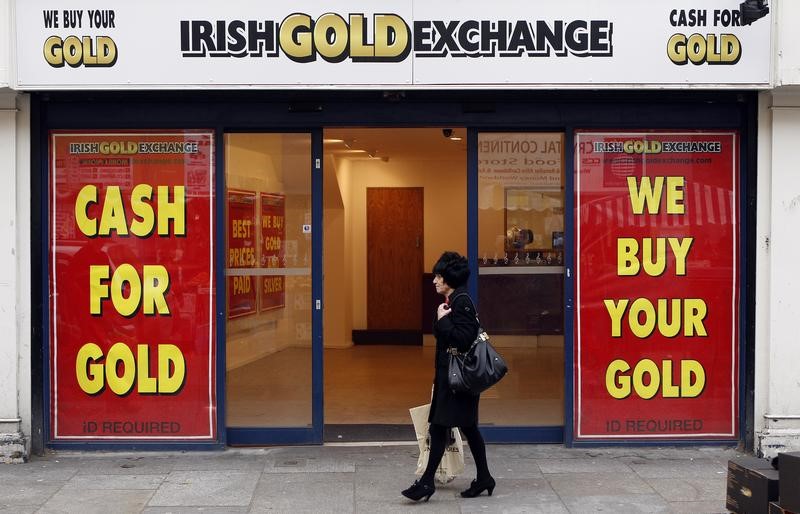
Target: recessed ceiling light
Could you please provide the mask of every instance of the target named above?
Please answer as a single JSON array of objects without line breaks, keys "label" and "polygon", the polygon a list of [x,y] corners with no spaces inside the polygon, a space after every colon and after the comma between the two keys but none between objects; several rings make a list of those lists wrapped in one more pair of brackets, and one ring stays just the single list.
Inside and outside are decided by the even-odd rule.
[{"label": "recessed ceiling light", "polygon": [[340,143],[344,143],[344,140],[342,139],[327,138],[323,140],[325,144],[326,143],[331,144]]},{"label": "recessed ceiling light", "polygon": [[462,139],[462,137],[455,136],[451,136],[449,139],[453,141],[461,141]]}]

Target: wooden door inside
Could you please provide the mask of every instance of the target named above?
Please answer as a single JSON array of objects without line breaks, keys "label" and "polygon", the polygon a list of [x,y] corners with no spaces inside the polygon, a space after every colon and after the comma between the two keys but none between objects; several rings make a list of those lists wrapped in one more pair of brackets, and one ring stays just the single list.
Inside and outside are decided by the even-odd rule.
[{"label": "wooden door inside", "polygon": [[367,189],[367,318],[368,330],[364,342],[383,344],[421,344],[421,314],[424,243],[424,187],[378,187]]}]

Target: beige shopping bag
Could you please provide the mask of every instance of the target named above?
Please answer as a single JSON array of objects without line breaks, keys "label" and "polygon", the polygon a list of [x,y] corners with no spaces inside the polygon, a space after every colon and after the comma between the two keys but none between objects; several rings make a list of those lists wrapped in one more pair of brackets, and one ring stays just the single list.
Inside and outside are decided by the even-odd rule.
[{"label": "beige shopping bag", "polygon": [[[459,474],[464,472],[464,455],[463,442],[458,428],[452,428],[453,442],[447,446],[444,455],[435,475],[436,480],[443,484],[450,482]],[[416,475],[422,475],[427,465],[430,449],[428,416],[430,411],[430,403],[409,409],[414,426],[420,451],[417,467]]]}]

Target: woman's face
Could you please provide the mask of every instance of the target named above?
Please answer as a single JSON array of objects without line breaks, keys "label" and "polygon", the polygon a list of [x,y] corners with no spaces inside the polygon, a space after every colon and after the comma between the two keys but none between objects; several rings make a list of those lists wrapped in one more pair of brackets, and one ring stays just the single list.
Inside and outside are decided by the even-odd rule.
[{"label": "woman's face", "polygon": [[433,279],[433,283],[435,287],[437,293],[445,296],[449,296],[453,289],[445,283],[443,278],[440,274],[436,274]]}]

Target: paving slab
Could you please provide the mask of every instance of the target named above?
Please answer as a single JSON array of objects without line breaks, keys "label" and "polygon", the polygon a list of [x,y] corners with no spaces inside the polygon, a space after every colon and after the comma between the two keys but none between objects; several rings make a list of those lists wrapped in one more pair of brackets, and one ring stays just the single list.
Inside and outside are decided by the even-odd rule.
[{"label": "paving slab", "polygon": [[721,500],[714,501],[682,502],[670,502],[670,512],[673,514],[728,514],[729,512],[726,507],[724,498]]},{"label": "paving slab", "polygon": [[109,457],[104,458],[93,455],[91,457],[85,458],[74,456],[67,458],[75,461],[74,465],[77,469],[78,474],[94,475],[99,474],[116,474],[165,475],[172,471],[174,466],[178,459],[161,456],[137,456],[133,455]]},{"label": "paving slab", "polygon": [[410,513],[419,514],[424,513],[447,514],[459,514],[461,511],[458,504],[454,502],[443,502],[435,500],[435,495],[427,502],[419,502],[415,503],[401,497],[382,501],[366,501],[358,500],[354,512],[360,514],[406,514]]},{"label": "paving slab", "polygon": [[710,478],[687,478],[683,479],[665,478],[649,478],[645,480],[655,491],[668,501],[673,502],[688,502],[707,501],[716,499],[720,497],[720,491],[726,491],[727,485],[727,476],[719,476]]},{"label": "paving slab", "polygon": [[28,506],[6,507],[0,506],[0,514],[32,514],[36,512],[40,507],[34,506]]},{"label": "paving slab", "polygon": [[152,506],[249,506],[259,478],[259,474],[239,471],[180,471],[169,474],[147,505]]},{"label": "paving slab", "polygon": [[242,506],[238,507],[229,506],[221,507],[212,507],[204,506],[202,507],[148,507],[143,510],[141,514],[245,514],[251,512],[250,506],[246,507]]},{"label": "paving slab", "polygon": [[708,460],[690,460],[692,461],[669,459],[656,460],[650,461],[633,460],[627,463],[632,471],[643,478],[684,478],[691,477],[695,478],[708,477],[727,476],[727,464]]},{"label": "paving slab", "polygon": [[352,474],[344,473],[291,473],[289,474],[264,474],[259,481],[252,499],[251,507],[254,512],[264,512],[273,511],[280,512],[307,513],[315,512],[322,513],[329,512],[333,513],[350,512],[355,511],[355,489]]},{"label": "paving slab", "polygon": [[635,473],[574,473],[572,474],[555,474],[547,475],[547,479],[555,491],[566,503],[566,499],[575,497],[612,496],[647,495],[656,495],[655,490]]},{"label": "paving slab", "polygon": [[589,495],[575,496],[563,499],[570,513],[577,514],[604,512],[608,512],[616,514],[639,513],[670,513],[670,505],[658,495],[652,494],[636,494],[632,495],[620,494],[612,495]]},{"label": "paving slab", "polygon": [[535,461],[543,474],[585,473],[632,473],[632,469],[623,461],[617,459],[605,457],[590,458],[582,457],[581,458],[565,459],[538,459]]},{"label": "paving slab", "polygon": [[[0,508],[12,510],[12,512],[19,508],[30,506],[39,506],[43,504],[59,490],[63,487],[66,482],[44,481],[45,480],[32,481],[25,479],[20,479],[4,478],[1,483],[0,492]],[[10,466],[20,466],[20,464],[14,464]]]},{"label": "paving slab", "polygon": [[107,514],[111,512],[127,513],[138,512],[145,508],[147,502],[153,494],[153,490],[84,490],[72,488],[74,489],[62,489],[49,499],[38,512],[45,514]]},{"label": "paving slab", "polygon": [[67,482],[61,490],[73,489],[88,490],[94,489],[103,490],[148,490],[155,491],[162,483],[167,475],[122,475],[112,474],[110,475],[77,475]]},{"label": "paving slab", "polygon": [[274,458],[276,459],[271,458],[267,460],[263,468],[263,473],[275,473],[279,474],[294,473],[351,473],[355,471],[355,463],[352,461],[347,461],[336,459],[331,457],[317,458],[309,457],[307,458],[292,456]]},{"label": "paving slab", "polygon": [[480,497],[466,499],[458,498],[462,513],[493,512],[515,513],[550,514],[567,513],[568,510],[558,495],[544,478],[538,479],[497,479],[496,487],[491,497],[483,493]]}]

